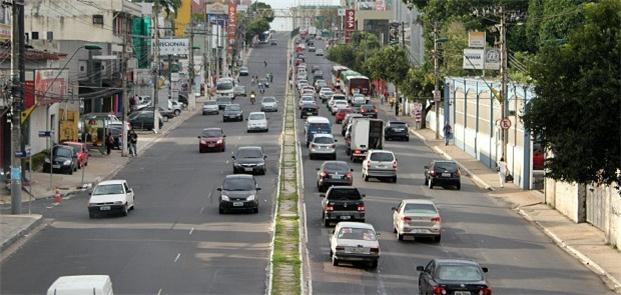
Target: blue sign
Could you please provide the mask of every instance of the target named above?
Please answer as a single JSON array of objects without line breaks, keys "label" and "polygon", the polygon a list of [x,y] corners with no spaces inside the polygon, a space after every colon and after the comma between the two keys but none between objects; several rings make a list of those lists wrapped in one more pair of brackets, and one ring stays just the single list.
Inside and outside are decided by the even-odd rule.
[{"label": "blue sign", "polygon": [[54,132],[52,131],[39,131],[38,134],[39,137],[50,137],[52,136]]},{"label": "blue sign", "polygon": [[21,167],[11,167],[11,180],[17,180],[17,181],[21,180]]}]

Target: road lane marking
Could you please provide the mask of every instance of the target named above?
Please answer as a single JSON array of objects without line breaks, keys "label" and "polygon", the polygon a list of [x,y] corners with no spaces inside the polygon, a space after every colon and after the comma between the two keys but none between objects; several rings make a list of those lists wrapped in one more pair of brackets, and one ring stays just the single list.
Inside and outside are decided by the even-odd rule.
[{"label": "road lane marking", "polygon": [[205,207],[201,207],[200,212],[200,214],[203,214]]},{"label": "road lane marking", "polygon": [[182,254],[178,253],[174,260],[175,264],[177,262],[181,255]]},{"label": "road lane marking", "polygon": [[193,235],[192,234],[194,230],[193,226],[189,232],[189,235]]},{"label": "road lane marking", "polygon": [[157,295],[161,295],[162,293],[162,289],[160,288],[157,293]]}]

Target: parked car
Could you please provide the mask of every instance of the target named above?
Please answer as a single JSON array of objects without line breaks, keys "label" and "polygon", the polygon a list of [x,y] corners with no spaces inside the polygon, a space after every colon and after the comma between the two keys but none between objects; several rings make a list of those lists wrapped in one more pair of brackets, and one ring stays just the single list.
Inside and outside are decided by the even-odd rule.
[{"label": "parked car", "polygon": [[300,119],[304,119],[310,116],[318,116],[319,112],[319,109],[316,103],[314,101],[312,102],[307,102],[303,103],[300,107]]},{"label": "parked car", "polygon": [[315,134],[309,145],[309,157],[311,160],[316,158],[319,156],[327,156],[333,160],[336,160],[336,144],[337,140],[333,136],[332,134]]},{"label": "parked car", "polygon": [[384,134],[385,140],[393,140],[396,138],[401,139],[407,141],[409,141],[409,128],[407,124],[407,123],[400,121],[388,121],[385,128]]},{"label": "parked car", "polygon": [[185,108],[184,103],[178,101],[170,100],[169,98],[168,105],[168,109],[172,112],[174,116],[179,116],[184,108]]},{"label": "parked car", "polygon": [[226,144],[225,139],[226,136],[221,128],[215,127],[207,128],[203,129],[200,136],[198,136],[199,142],[199,153],[203,153],[207,151],[212,150],[224,152],[226,148]]},{"label": "parked car", "polygon": [[360,112],[363,116],[371,118],[377,118],[378,116],[377,110],[374,105],[370,104],[365,104],[360,107]]},{"label": "parked car", "polygon": [[247,122],[247,132],[251,132],[258,131],[268,132],[269,130],[267,118],[265,113],[263,112],[252,112],[248,115]]},{"label": "parked car", "polygon": [[491,295],[492,291],[486,279],[485,275],[488,271],[487,267],[482,267],[475,261],[464,259],[436,259],[431,260],[426,266],[417,266],[416,270],[420,272],[418,282],[419,290],[419,294],[468,294]]},{"label": "parked car", "polygon": [[219,110],[224,110],[227,105],[232,104],[232,100],[230,97],[224,96],[219,96],[216,98],[216,102],[218,105]]},{"label": "parked car", "polygon": [[460,171],[456,162],[454,161],[442,160],[437,161],[433,161],[428,165],[424,166],[425,170],[424,172],[425,182],[424,184],[427,185],[431,189],[435,186],[443,186],[441,187],[453,186],[459,191],[461,187],[460,175]]},{"label": "parked car", "polygon": [[321,168],[317,168],[316,184],[318,191],[322,192],[328,190],[326,189],[334,185],[344,186],[345,185],[351,186],[353,183],[353,170],[347,162],[343,161],[326,161],[322,163]]},{"label": "parked car", "polygon": [[[145,111],[143,112],[137,112],[130,114],[129,118],[131,126],[136,129],[147,130],[152,130],[154,127],[154,120],[152,111]],[[161,129],[163,126],[163,121],[159,113],[156,113],[156,116],[159,122],[159,128]]]},{"label": "parked car", "polygon": [[102,214],[119,213],[123,216],[127,215],[129,210],[135,209],[135,202],[134,191],[128,185],[126,180],[108,180],[97,183],[91,194],[88,204],[89,217],[92,218]]},{"label": "parked car", "polygon": [[230,211],[249,210],[257,214],[259,210],[259,203],[257,194],[261,189],[252,175],[227,175],[224,179],[221,187],[218,187],[217,190],[220,191],[219,204],[219,212],[221,215]]},{"label": "parked car", "polygon": [[58,171],[70,175],[78,169],[78,159],[74,151],[73,147],[65,145],[55,145],[52,149],[52,160],[47,155],[44,160],[43,170],[47,172],[51,171]]},{"label": "parked car", "polygon": [[259,146],[243,146],[238,148],[236,152],[232,154],[233,164],[233,173],[245,173],[258,174],[265,175],[266,171],[266,161],[267,155],[264,154],[263,149]]},{"label": "parked car", "polygon": [[228,104],[230,105],[226,105],[222,116],[223,122],[234,121],[242,121],[244,120],[244,116],[243,111],[240,105],[238,104]]},{"label": "parked car", "polygon": [[219,106],[217,102],[215,101],[206,101],[203,105],[202,111],[202,115],[213,114],[219,114]]},{"label": "parked car", "polygon": [[249,74],[249,70],[247,66],[241,66],[239,72],[239,76],[248,76]]},{"label": "parked car", "polygon": [[325,194],[319,194],[322,199],[321,205],[322,209],[322,219],[324,226],[328,227],[333,221],[345,221],[356,220],[361,222],[365,222],[366,210],[364,200],[363,201],[364,195],[360,193],[356,187],[346,186],[331,186]]},{"label": "parked car", "polygon": [[74,148],[73,149],[75,157],[76,155],[78,165],[78,169],[88,165],[88,160],[89,156],[88,149],[85,143],[69,141],[66,141],[61,144]]},{"label": "parked car", "polygon": [[377,268],[380,255],[380,247],[377,234],[373,226],[370,224],[359,222],[339,222],[336,226],[333,233],[330,238],[330,255],[333,266],[338,266],[341,261],[348,261],[353,263],[358,262],[367,263],[371,269]]},{"label": "parked car", "polygon": [[406,200],[402,200],[397,207],[393,207],[393,231],[397,236],[398,241],[403,241],[405,236],[410,236],[414,238],[432,238],[435,243],[440,242],[441,238],[441,217],[438,209],[433,201],[424,199],[410,199]]},{"label": "parked car", "polygon": [[373,177],[381,180],[385,179],[389,179],[393,182],[397,182],[397,173],[398,163],[396,157],[392,151],[382,150],[369,150],[362,164],[362,177],[365,181],[369,181],[369,178]]},{"label": "parked car", "polygon": [[275,97],[270,97],[263,97],[261,103],[261,111],[266,112],[277,112],[278,110],[278,102]]}]

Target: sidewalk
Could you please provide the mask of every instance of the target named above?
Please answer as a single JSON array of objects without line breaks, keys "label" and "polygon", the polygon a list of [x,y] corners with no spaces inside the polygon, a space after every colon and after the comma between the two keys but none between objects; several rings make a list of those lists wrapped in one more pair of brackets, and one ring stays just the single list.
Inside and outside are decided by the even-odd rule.
[{"label": "sidewalk", "polygon": [[[450,144],[446,147],[443,139],[435,139],[435,131],[428,129],[418,129],[410,128],[410,133],[417,137],[433,150],[447,159],[455,160],[461,168],[463,175],[470,177],[477,186],[490,191],[490,195],[496,198],[501,199],[511,205],[516,212],[534,224],[556,243],[559,247],[576,258],[600,277],[615,292],[621,294],[621,252],[606,244],[603,232],[587,223],[577,224],[543,202],[543,196],[540,192],[523,190],[512,183],[506,183],[503,188],[499,188],[499,179],[495,170],[489,168],[462,150]],[[375,103],[379,110],[394,118],[394,109],[390,109],[389,103],[383,104]],[[411,126],[415,126],[415,119],[408,116],[400,116],[399,120],[405,121]]]},{"label": "sidewalk", "polygon": [[[32,195],[22,191],[22,203],[34,200],[52,198],[57,187],[65,198],[69,198],[77,192],[90,189],[99,182],[113,176],[130,161],[131,157],[122,157],[120,150],[113,150],[111,155],[102,155],[99,151],[91,150],[87,166],[70,175],[58,174],[52,174],[52,189],[50,189],[50,173],[33,172],[31,179],[32,183],[31,191]],[[0,214],[0,252],[4,252],[4,250],[38,226],[43,221],[42,216],[37,214],[26,214],[16,215]],[[198,110],[192,111],[181,112],[181,115],[166,122],[158,134],[148,131],[141,131],[137,132],[139,136],[137,147],[139,156],[164,136],[188,119],[199,112]],[[10,195],[4,190],[0,196],[0,207],[10,207]],[[27,206],[22,206],[22,211],[27,212]],[[196,101],[203,102],[203,98]]]}]

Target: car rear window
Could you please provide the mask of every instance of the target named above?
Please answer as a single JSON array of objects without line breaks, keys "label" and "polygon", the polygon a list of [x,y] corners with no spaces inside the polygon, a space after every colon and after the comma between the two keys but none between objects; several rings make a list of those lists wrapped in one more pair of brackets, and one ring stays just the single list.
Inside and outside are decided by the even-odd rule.
[{"label": "car rear window", "polygon": [[123,186],[120,184],[110,184],[108,185],[99,185],[94,189],[92,194],[95,195],[99,195],[118,194],[122,194],[124,193]]},{"label": "car rear window", "polygon": [[436,273],[437,277],[442,280],[457,281],[479,281],[483,279],[483,276],[481,272],[478,267],[471,265],[442,265],[437,268]]},{"label": "car rear window", "polygon": [[249,178],[234,177],[232,178],[225,178],[223,185],[223,190],[232,191],[248,191],[255,190],[255,184],[253,179]]},{"label": "car rear window", "polygon": [[372,105],[362,105],[361,108],[362,109],[366,111],[370,111],[375,109],[376,108]]},{"label": "car rear window", "polygon": [[258,149],[240,149],[239,151],[238,149],[237,156],[239,158],[260,158],[263,156],[261,151]]},{"label": "car rear window", "polygon": [[263,98],[263,102],[274,102],[276,101],[275,98],[267,97],[265,98]]},{"label": "car rear window", "polygon": [[378,152],[373,152],[372,154],[371,152],[370,160],[373,161],[384,161],[382,162],[392,161],[394,160],[394,156],[392,153]]},{"label": "car rear window", "polygon": [[325,144],[329,144],[334,143],[334,142],[333,138],[329,137],[322,136],[320,137],[315,137],[314,139],[314,143]]},{"label": "car rear window", "polygon": [[334,172],[344,173],[350,171],[350,167],[346,164],[344,163],[328,162],[324,164],[323,169],[324,170]]},{"label": "car rear window", "polygon": [[360,228],[342,227],[338,234],[338,238],[341,239],[361,240],[370,241],[374,241],[378,238],[377,237],[374,231],[370,229],[362,228]]},{"label": "car rear window", "polygon": [[219,137],[222,135],[222,131],[220,130],[214,129],[210,129],[212,130],[203,130],[201,135],[204,137]]},{"label": "car rear window", "polygon": [[358,190],[354,188],[338,188],[336,189],[332,189],[328,197],[331,200],[360,200],[361,196]]},{"label": "car rear window", "polygon": [[72,149],[66,148],[63,147],[63,148],[56,147],[54,150],[54,156],[58,156],[62,157],[71,158],[73,153]]},{"label": "car rear window", "polygon": [[238,105],[228,105],[225,110],[230,111],[237,111],[241,110],[241,107]]},{"label": "car rear window", "polygon": [[390,125],[390,127],[400,128],[404,128],[407,127],[407,124],[402,122],[391,122]]},{"label": "car rear window", "polygon": [[252,114],[250,115],[249,116],[249,120],[261,120],[265,119],[265,115],[263,114]]},{"label": "car rear window", "polygon": [[456,163],[450,162],[436,162],[435,165],[435,169],[436,171],[440,171],[453,172],[457,170],[457,166]]},{"label": "car rear window", "polygon": [[205,105],[216,105],[216,101],[208,101],[203,104]]},{"label": "car rear window", "polygon": [[405,205],[404,209],[404,213],[408,213],[429,214],[433,214],[437,213],[437,212],[435,208],[432,204],[422,204],[410,203]]}]

